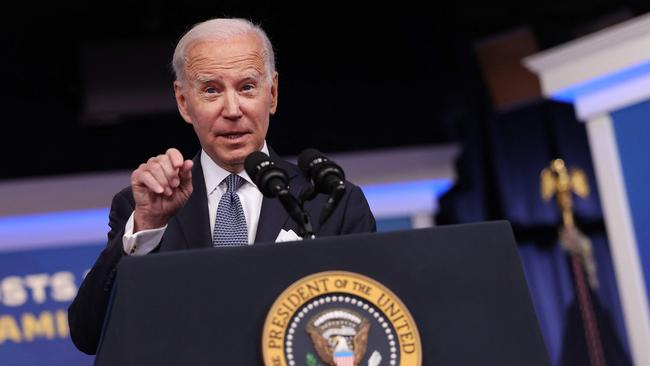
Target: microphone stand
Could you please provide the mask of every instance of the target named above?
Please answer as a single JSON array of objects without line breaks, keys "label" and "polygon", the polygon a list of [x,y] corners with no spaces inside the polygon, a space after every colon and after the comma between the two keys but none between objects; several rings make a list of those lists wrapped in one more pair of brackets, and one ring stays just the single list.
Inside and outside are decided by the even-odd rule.
[{"label": "microphone stand", "polygon": [[[322,226],[331,215],[343,196],[346,190],[344,185],[340,185],[329,196],[321,212],[319,219],[319,226]],[[303,208],[305,202],[313,200],[317,195],[318,193],[315,189],[315,187],[310,185],[301,192],[299,196],[298,206],[299,206],[306,219],[309,226],[309,232],[311,232],[312,237],[311,239],[315,238],[308,213]]]},{"label": "microphone stand", "polygon": [[319,226],[322,226],[325,221],[329,218],[345,193],[346,190],[344,185],[340,185],[335,188],[328,198],[321,212],[319,219]]},{"label": "microphone stand", "polygon": [[277,196],[280,201],[293,220],[297,223],[300,228],[300,236],[305,240],[310,240],[316,238],[311,221],[310,215],[304,209],[304,202],[303,192],[300,196],[300,200],[297,200],[287,189],[279,192]]}]

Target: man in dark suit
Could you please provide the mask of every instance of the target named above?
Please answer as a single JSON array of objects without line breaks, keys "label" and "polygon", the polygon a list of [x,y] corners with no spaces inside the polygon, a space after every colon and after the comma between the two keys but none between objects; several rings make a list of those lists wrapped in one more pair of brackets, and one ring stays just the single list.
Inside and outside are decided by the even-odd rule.
[{"label": "man in dark suit", "polygon": [[[237,201],[237,212],[245,217],[245,227],[238,235],[243,245],[297,239],[298,228],[277,200],[264,198],[243,169],[244,159],[253,151],[265,151],[289,174],[291,191],[295,196],[309,184],[295,166],[278,158],[265,142],[270,116],[276,112],[278,96],[278,75],[275,69],[272,46],[263,30],[247,21],[239,19],[213,19],[197,25],[184,35],[177,45],[173,61],[175,75],[174,90],[179,111],[184,120],[193,126],[203,150],[191,160],[186,160],[177,149],[172,148],[140,165],[131,176],[131,185],[114,196],[110,214],[108,244],[84,280],[74,301],[69,308],[69,321],[72,340],[79,349],[88,354],[95,354],[98,345],[118,262],[124,255],[144,255],[152,252],[212,247],[229,240],[229,234],[223,234],[224,211],[219,212],[222,199],[227,196]],[[364,195],[358,187],[346,182],[346,194],[328,220],[320,227],[316,224],[314,229],[321,236],[375,231],[375,221]],[[327,197],[320,195],[304,206],[312,217],[316,218]],[[229,185],[236,180],[237,188]]]}]

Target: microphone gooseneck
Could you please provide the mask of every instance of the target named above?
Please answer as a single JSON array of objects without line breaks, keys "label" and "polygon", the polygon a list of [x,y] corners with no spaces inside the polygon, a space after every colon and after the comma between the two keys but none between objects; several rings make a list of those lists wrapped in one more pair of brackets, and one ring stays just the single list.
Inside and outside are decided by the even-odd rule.
[{"label": "microphone gooseneck", "polygon": [[273,162],[269,156],[262,152],[257,151],[248,155],[244,162],[244,166],[247,173],[265,197],[274,198],[278,198],[283,207],[294,221],[300,226],[302,233],[300,233],[303,238],[313,238],[314,235],[310,217],[299,202],[289,191],[289,179],[285,170],[279,167]]}]

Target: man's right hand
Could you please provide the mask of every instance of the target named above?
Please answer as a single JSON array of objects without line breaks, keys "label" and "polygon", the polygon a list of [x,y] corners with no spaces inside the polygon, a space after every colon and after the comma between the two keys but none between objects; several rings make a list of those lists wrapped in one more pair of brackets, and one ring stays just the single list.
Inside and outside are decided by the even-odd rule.
[{"label": "man's right hand", "polygon": [[134,222],[134,233],[143,230],[159,228],[165,226],[173,215],[187,202],[193,190],[191,171],[193,164],[193,160],[184,160],[179,150],[171,148],[163,154],[149,159],[146,164],[142,164],[131,174],[131,185],[135,201]]}]

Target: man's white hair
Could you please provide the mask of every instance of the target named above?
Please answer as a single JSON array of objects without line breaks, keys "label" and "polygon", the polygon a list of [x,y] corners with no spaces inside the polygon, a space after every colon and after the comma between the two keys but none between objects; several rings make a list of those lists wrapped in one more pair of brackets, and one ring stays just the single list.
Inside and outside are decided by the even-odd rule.
[{"label": "man's white hair", "polygon": [[250,34],[254,34],[258,36],[262,43],[262,50],[264,54],[268,81],[270,82],[275,71],[275,61],[273,49],[270,40],[262,28],[245,19],[235,18],[216,18],[199,23],[195,25],[187,32],[183,36],[179,41],[174,52],[172,63],[173,68],[176,79],[182,83],[186,82],[185,67],[186,53],[192,44],[201,41],[224,40],[243,35]]}]

